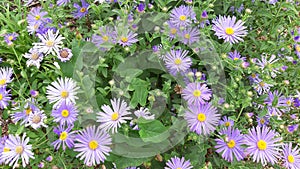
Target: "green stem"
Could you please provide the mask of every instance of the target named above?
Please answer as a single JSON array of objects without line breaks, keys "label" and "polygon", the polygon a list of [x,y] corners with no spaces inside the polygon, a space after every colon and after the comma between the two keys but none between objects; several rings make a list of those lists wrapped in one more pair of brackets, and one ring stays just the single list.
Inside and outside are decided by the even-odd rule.
[{"label": "green stem", "polygon": [[245,107],[242,107],[236,120],[234,121],[237,122],[238,121],[241,115],[244,108]]}]

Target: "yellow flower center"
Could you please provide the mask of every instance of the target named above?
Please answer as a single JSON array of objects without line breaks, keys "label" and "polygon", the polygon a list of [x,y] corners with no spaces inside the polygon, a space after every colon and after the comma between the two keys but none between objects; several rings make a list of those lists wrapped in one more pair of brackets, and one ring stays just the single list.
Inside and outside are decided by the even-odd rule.
[{"label": "yellow flower center", "polygon": [[32,122],[36,124],[40,122],[41,122],[41,117],[39,115],[35,115],[32,119]]},{"label": "yellow flower center", "polygon": [[62,140],[66,140],[67,136],[68,138],[68,133],[64,131],[64,133],[63,131],[60,135],[60,138],[58,139]]},{"label": "yellow flower center", "polygon": [[49,39],[46,43],[46,46],[49,47],[53,47],[54,43],[54,41],[50,40]]},{"label": "yellow flower center", "polygon": [[38,20],[42,17],[40,15],[36,15],[35,18],[35,20]]},{"label": "yellow flower center", "polygon": [[80,10],[81,13],[84,13],[86,10],[86,8],[82,7]]},{"label": "yellow flower center", "polygon": [[300,52],[300,46],[298,45],[294,48],[296,48],[296,51]]},{"label": "yellow flower center", "polygon": [[181,15],[179,18],[181,21],[185,21],[187,18],[185,15]]},{"label": "yellow flower center", "polygon": [[252,74],[252,76],[251,74],[252,78],[256,78],[256,74]]},{"label": "yellow flower center", "polygon": [[288,162],[293,163],[294,163],[295,160],[293,155],[288,155]]},{"label": "yellow flower center", "polygon": [[107,41],[109,40],[109,37],[105,35],[105,36],[102,37],[102,40],[106,42]]},{"label": "yellow flower center", "polygon": [[181,167],[177,167],[179,168],[175,168],[178,169],[183,169]]},{"label": "yellow flower center", "polygon": [[239,60],[239,58],[234,58],[234,60]]},{"label": "yellow flower center", "polygon": [[289,99],[288,101],[287,99],[286,104],[290,106],[291,105],[291,101]]},{"label": "yellow flower center", "polygon": [[260,123],[263,124],[265,123],[265,120],[264,119],[260,119]]},{"label": "yellow flower center", "polygon": [[4,147],[3,150],[3,152],[9,152],[10,150],[10,148],[6,147]]},{"label": "yellow flower center", "polygon": [[33,60],[37,60],[39,57],[38,53],[33,53],[31,56],[32,61]]},{"label": "yellow flower center", "polygon": [[39,28],[39,25],[37,24],[35,24],[34,27],[35,30]]},{"label": "yellow flower center", "polygon": [[231,126],[230,125],[230,122],[226,122],[225,125],[227,127]]},{"label": "yellow flower center", "polygon": [[0,96],[0,102],[3,98],[3,95],[1,93]]},{"label": "yellow flower center", "polygon": [[228,35],[233,35],[234,33],[234,32],[233,28],[229,27],[225,29],[225,33]]},{"label": "yellow flower center", "polygon": [[61,96],[62,98],[66,98],[70,95],[69,94],[68,92],[64,90],[64,91],[61,92]]},{"label": "yellow flower center", "polygon": [[32,112],[32,109],[28,108],[30,109],[27,109],[25,110],[25,114],[28,115]]},{"label": "yellow flower center", "polygon": [[200,97],[201,95],[201,91],[199,90],[194,90],[193,95],[196,97]]},{"label": "yellow flower center", "polygon": [[174,62],[176,65],[180,65],[182,63],[181,59],[178,58],[174,60]]},{"label": "yellow flower center", "polygon": [[111,116],[111,118],[114,122],[115,121],[119,118],[119,116],[118,112],[114,112]]},{"label": "yellow flower center", "polygon": [[89,148],[92,150],[94,150],[98,148],[98,142],[95,140],[93,140],[89,142]]},{"label": "yellow flower center", "polygon": [[198,121],[203,122],[206,120],[206,115],[202,113],[199,113],[197,117]]},{"label": "yellow flower center", "polygon": [[183,36],[187,39],[190,39],[190,34],[186,34]]},{"label": "yellow flower center", "polygon": [[172,35],[173,33],[173,35],[177,33],[177,29],[173,28],[172,27],[170,31]]},{"label": "yellow flower center", "polygon": [[0,81],[0,85],[5,85],[6,83],[6,79],[1,79]]},{"label": "yellow flower center", "polygon": [[22,154],[24,150],[23,146],[18,146],[15,148],[15,152],[18,154]]},{"label": "yellow flower center", "polygon": [[265,83],[263,82],[259,82],[259,85],[262,87],[266,86],[265,85]]},{"label": "yellow flower center", "polygon": [[235,146],[235,141],[234,140],[230,140],[227,144],[228,147],[230,148],[234,148]]},{"label": "yellow flower center", "polygon": [[8,38],[10,41],[13,40],[13,36],[9,36]]},{"label": "yellow flower center", "polygon": [[257,146],[259,150],[266,150],[267,146],[267,144],[264,140],[260,140],[257,142]]},{"label": "yellow flower center", "polygon": [[122,36],[121,41],[124,43],[128,42],[128,38],[127,37],[123,37]]},{"label": "yellow flower center", "polygon": [[68,117],[69,115],[69,111],[65,109],[61,111],[61,115],[64,117]]}]

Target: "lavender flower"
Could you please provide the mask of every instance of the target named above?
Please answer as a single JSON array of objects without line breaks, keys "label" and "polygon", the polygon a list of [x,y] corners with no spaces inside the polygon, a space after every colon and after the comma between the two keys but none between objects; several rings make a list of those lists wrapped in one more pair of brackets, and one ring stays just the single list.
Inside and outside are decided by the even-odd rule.
[{"label": "lavender flower", "polygon": [[137,34],[130,31],[127,31],[127,33],[122,33],[119,37],[118,43],[124,47],[125,46],[130,46],[138,41],[137,37],[136,39]]},{"label": "lavender flower", "polygon": [[179,49],[180,50],[172,50],[166,54],[164,61],[165,61],[165,65],[166,67],[173,76],[176,76],[177,73],[184,72],[189,69],[192,64],[192,61],[190,57],[187,57],[188,51]]},{"label": "lavender flower", "polygon": [[7,107],[8,105],[8,101],[12,100],[11,99],[11,97],[10,90],[6,90],[6,86],[2,86],[4,87],[0,87],[0,108],[3,109]]},{"label": "lavender flower", "polygon": [[171,11],[170,18],[170,22],[176,26],[179,27],[185,27],[189,26],[192,22],[192,20],[195,20],[196,15],[192,9],[192,7],[188,6],[181,5],[181,6],[175,8]]},{"label": "lavender flower", "polygon": [[234,121],[230,119],[226,116],[225,116],[221,119],[223,120],[220,120],[219,124],[222,125],[224,125],[226,127],[233,127],[234,123]]},{"label": "lavender flower", "polygon": [[183,98],[187,101],[189,105],[196,105],[203,104],[211,98],[212,94],[211,90],[208,87],[207,89],[207,85],[202,83],[195,82],[193,83],[189,83],[183,91]]},{"label": "lavender flower", "polygon": [[56,150],[58,150],[62,143],[62,149],[65,150],[67,145],[68,148],[73,148],[74,144],[75,135],[75,131],[71,131],[73,127],[73,125],[68,125],[66,129],[65,126],[66,125],[60,125],[58,128],[54,128],[53,132],[57,134],[59,137],[59,139],[50,144],[53,145]]},{"label": "lavender flower", "polygon": [[237,21],[237,23],[235,23],[236,21],[236,17],[234,16],[232,17],[228,16],[227,18],[222,16],[219,16],[219,18],[215,20],[212,21],[214,24],[212,28],[213,31],[215,31],[215,35],[218,36],[219,39],[224,39],[226,43],[227,42],[231,43],[232,44],[240,42],[238,41],[243,41],[243,39],[241,39],[247,35],[247,31],[245,26],[242,25],[245,23],[240,20]]},{"label": "lavender flower", "polygon": [[78,114],[78,110],[77,109],[73,103],[67,103],[64,101],[58,108],[53,110],[51,115],[54,117],[54,121],[57,122],[58,122],[62,125],[63,124],[73,125],[74,123],[77,119]]},{"label": "lavender flower", "polygon": [[88,9],[89,5],[85,0],[81,0],[81,5],[83,6],[78,5],[80,4],[74,3],[73,7],[74,6],[76,8],[76,12],[75,10],[73,14],[75,18],[81,18],[87,15],[88,13]]},{"label": "lavender flower", "polygon": [[300,156],[298,146],[294,147],[293,149],[292,144],[293,143],[289,143],[284,144],[282,148],[283,148],[283,154],[284,158],[282,158],[283,162],[283,165],[288,169],[299,169],[300,167]]},{"label": "lavender flower", "polygon": [[273,92],[269,92],[268,94],[268,98],[266,98],[265,103],[266,104],[268,109],[269,115],[274,116],[272,115],[281,116],[282,112],[281,107],[285,107],[286,105],[285,99],[282,95],[281,97],[281,92],[280,94],[277,90]]},{"label": "lavender flower", "polygon": [[190,45],[194,43],[194,42],[198,42],[200,38],[200,33],[197,28],[188,28],[184,30],[179,34],[181,36],[179,37],[181,41],[182,42],[187,45],[187,44]]},{"label": "lavender flower", "polygon": [[240,53],[239,52],[235,50],[234,52],[229,52],[228,54],[228,58],[229,58],[235,61],[239,60],[246,61],[246,57],[241,57]]},{"label": "lavender flower", "polygon": [[20,35],[18,34],[14,32],[15,33],[7,34],[4,36],[5,41],[7,44],[8,45],[12,45],[14,40],[16,40],[16,38]]},{"label": "lavender flower", "polygon": [[175,156],[176,157],[174,157],[167,161],[166,165],[168,166],[163,169],[191,169],[194,167],[192,166],[191,165],[191,164],[189,160],[186,161],[184,157],[181,158],[181,159]]}]

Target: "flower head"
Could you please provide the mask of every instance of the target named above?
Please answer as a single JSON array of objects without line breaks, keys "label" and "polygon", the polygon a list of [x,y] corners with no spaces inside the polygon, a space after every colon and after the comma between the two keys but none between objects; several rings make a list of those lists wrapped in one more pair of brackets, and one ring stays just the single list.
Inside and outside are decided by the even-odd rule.
[{"label": "flower head", "polygon": [[241,57],[240,53],[239,52],[235,50],[234,52],[229,52],[228,55],[229,58],[235,61],[238,60],[246,61],[246,58],[245,57]]},{"label": "flower head", "polygon": [[245,143],[248,147],[247,146],[246,150],[252,157],[254,162],[261,162],[262,165],[266,165],[268,161],[269,162],[273,165],[277,162],[277,158],[280,157],[280,152],[279,154],[281,143],[279,143],[281,140],[278,133],[265,126],[261,127],[257,126],[256,128],[254,127],[248,130],[248,134],[246,135],[245,136]]},{"label": "flower head", "polygon": [[31,151],[32,149],[32,145],[28,145],[29,141],[29,138],[25,136],[27,135],[24,133],[22,138],[19,137],[21,136],[15,135],[17,136],[9,135],[9,138],[6,140],[4,150],[1,157],[5,164],[9,164],[9,166],[12,166],[13,164],[13,168],[15,168],[20,158],[22,159],[22,166],[25,167],[26,167],[27,164],[29,164],[29,160],[30,158],[34,159],[33,152]]},{"label": "flower head", "polygon": [[196,105],[203,104],[211,98],[212,94],[211,90],[209,88],[208,89],[206,84],[197,82],[192,82],[194,83],[189,83],[183,91],[183,98],[187,101],[189,105]]},{"label": "flower head", "polygon": [[258,126],[263,127],[263,126],[267,126],[269,123],[269,118],[271,117],[267,116],[262,116],[264,117],[257,117],[257,120]]},{"label": "flower head", "polygon": [[226,116],[225,116],[221,119],[223,120],[220,120],[219,124],[222,125],[224,125],[226,127],[233,127],[234,123],[235,122]]},{"label": "flower head", "polygon": [[14,40],[16,40],[16,38],[20,35],[18,34],[14,32],[15,33],[7,34],[4,36],[5,41],[7,44],[8,45],[12,45]]},{"label": "flower head", "polygon": [[43,59],[43,54],[38,50],[34,48],[31,48],[29,51],[29,53],[24,54],[24,57],[28,59],[26,62],[27,67],[31,66],[32,65],[37,67],[38,68],[40,67],[40,63]]},{"label": "flower head", "polygon": [[225,129],[223,129],[220,131],[220,135],[225,135],[225,139],[214,139],[216,140],[216,144],[215,148],[217,149],[216,152],[221,153],[223,158],[228,161],[231,162],[233,161],[234,157],[239,161],[243,159],[245,155],[244,156],[244,151],[241,145],[244,143],[244,138],[243,136],[238,129],[234,129],[234,128],[229,127]]},{"label": "flower head", "polygon": [[76,142],[74,146],[74,151],[79,152],[79,153],[76,157],[76,158],[80,157],[80,161],[84,159],[84,162],[86,165],[90,163],[93,165],[100,164],[100,162],[104,162],[104,161],[111,151],[112,151],[110,147],[112,143],[112,139],[111,139],[110,135],[103,130],[100,129],[100,127],[91,126],[81,131],[79,131],[79,133],[76,138]]},{"label": "flower head", "polygon": [[200,33],[198,29],[196,28],[189,28],[185,29],[181,32],[180,33],[179,35],[181,36],[179,37],[181,41],[182,42],[187,45],[187,44],[190,45],[194,43],[199,41],[200,37]]},{"label": "flower head", "polygon": [[298,146],[294,147],[293,149],[292,144],[292,143],[287,144],[287,143],[283,145],[283,154],[284,156],[283,161],[283,165],[288,169],[296,169],[300,168],[300,156]]},{"label": "flower head", "polygon": [[167,69],[168,69],[171,74],[175,76],[178,73],[184,72],[188,70],[192,64],[192,62],[191,58],[187,56],[188,52],[189,51],[178,49],[180,50],[172,50],[169,52],[168,52],[164,58],[165,65]]},{"label": "flower head", "polygon": [[28,123],[25,124],[25,126],[30,126],[34,129],[36,130],[42,126],[44,127],[48,127],[45,123],[44,125],[44,120],[48,118],[47,117],[43,112],[43,110],[38,110],[40,111],[35,111],[29,114],[28,119]]},{"label": "flower head", "polygon": [[12,82],[13,78],[12,79],[13,70],[12,68],[4,67],[2,68],[0,68],[0,87],[6,86],[7,84]]},{"label": "flower head", "polygon": [[48,13],[44,11],[43,12],[41,7],[35,7],[31,9],[29,14],[27,15],[27,19],[28,25],[34,26],[32,25],[37,25],[37,27],[44,22],[45,22],[45,19],[47,18],[44,18]]},{"label": "flower head", "polygon": [[137,34],[132,32],[133,31],[128,31],[126,32],[122,32],[120,36],[118,38],[118,44],[122,45],[123,47],[126,46],[130,46],[138,41],[137,37],[136,39]]},{"label": "flower head", "polygon": [[34,49],[36,49],[40,52],[44,53],[46,55],[50,54],[58,56],[59,54],[60,49],[62,48],[62,44],[63,44],[62,40],[65,39],[65,38],[60,35],[59,36],[59,31],[55,31],[57,32],[55,34],[52,29],[50,29],[44,34],[38,34],[38,36],[41,41],[42,42],[37,43],[33,43],[34,45]]},{"label": "flower head", "polygon": [[170,22],[171,22],[176,26],[179,28],[180,27],[186,27],[192,24],[192,20],[195,20],[196,15],[193,10],[190,6],[186,6],[182,5],[180,6],[175,8],[171,11],[170,18]]},{"label": "flower head", "polygon": [[58,128],[54,128],[53,132],[57,134],[59,137],[59,139],[50,144],[53,145],[56,150],[58,150],[62,143],[62,149],[65,150],[67,144],[67,147],[71,149],[74,145],[74,141],[76,134],[75,136],[75,131],[71,131],[73,127],[73,125],[67,125],[67,129],[65,126],[66,125],[59,125],[59,127]]},{"label": "flower head", "polygon": [[212,21],[214,24],[212,28],[213,31],[215,31],[215,35],[218,36],[219,39],[224,39],[226,43],[227,42],[231,43],[232,44],[240,42],[238,41],[243,41],[243,39],[241,39],[247,35],[247,31],[245,26],[243,26],[244,22],[243,22],[240,20],[239,19],[236,23],[236,17],[234,16],[232,17],[228,16],[227,18],[223,16],[219,16],[219,18]]},{"label": "flower head", "polygon": [[10,90],[6,90],[6,86],[2,86],[1,88],[0,86],[0,109],[3,109],[7,107],[8,105],[8,101],[12,100],[11,99],[11,97]]},{"label": "flower head", "polygon": [[35,105],[35,103],[33,99],[31,100],[27,100],[24,106],[21,110],[22,111],[19,111],[11,115],[12,116],[12,120],[15,124],[16,123],[21,120],[22,120],[21,125],[23,124],[27,124],[29,119],[29,115],[34,112],[39,111],[41,110]]},{"label": "flower head", "polygon": [[78,111],[74,104],[73,103],[69,103],[63,102],[62,103],[58,108],[53,110],[52,113],[53,118],[54,116],[54,121],[57,122],[58,122],[62,125],[63,124],[73,125],[74,123],[77,119]]},{"label": "flower head", "polygon": [[191,165],[191,164],[189,160],[185,160],[185,158],[184,157],[180,158],[179,158],[175,156],[176,157],[174,157],[167,161],[165,169],[191,169],[194,167],[192,166]]},{"label": "flower head", "polygon": [[102,105],[101,108],[103,112],[100,112],[98,113],[97,122],[100,122],[100,128],[102,128],[107,131],[113,130],[112,131],[112,133],[116,133],[117,132],[117,128],[121,127],[122,122],[123,123],[126,123],[126,120],[130,120],[133,118],[126,116],[131,114],[129,111],[129,107],[128,107],[126,102],[122,100],[114,98],[115,99],[111,100],[112,108],[110,106],[106,105]]},{"label": "flower head", "polygon": [[47,86],[47,90],[46,95],[47,93],[47,99],[48,99],[50,103],[55,103],[54,106],[55,108],[59,106],[61,103],[65,101],[67,105],[68,104],[72,103],[75,104],[75,99],[77,99],[76,95],[79,88],[78,86],[77,88],[75,81],[74,81],[70,78],[64,77],[66,78],[58,78],[57,81],[52,82],[51,85]]},{"label": "flower head", "polygon": [[81,0],[81,5],[83,6],[78,5],[80,4],[74,3],[74,6],[76,9],[73,14],[75,18],[81,18],[87,15],[88,13],[88,9],[89,5],[85,0]]},{"label": "flower head", "polygon": [[71,59],[73,55],[71,49],[67,48],[64,48],[60,50],[57,56],[58,58],[58,60],[59,58],[61,62],[65,62],[70,60]]},{"label": "flower head", "polygon": [[276,89],[274,92],[270,92],[269,91],[268,96],[265,100],[265,104],[266,104],[268,109],[269,115],[273,116],[274,115],[281,116],[282,112],[281,107],[285,107],[286,105],[285,97],[280,94],[282,93],[279,93]]},{"label": "flower head", "polygon": [[220,118],[220,114],[217,113],[217,109],[214,107],[209,104],[211,103],[205,103],[207,104],[191,105],[187,108],[190,109],[185,112],[185,118],[191,131],[195,132],[199,135],[202,134],[207,135],[214,131],[218,123]]}]

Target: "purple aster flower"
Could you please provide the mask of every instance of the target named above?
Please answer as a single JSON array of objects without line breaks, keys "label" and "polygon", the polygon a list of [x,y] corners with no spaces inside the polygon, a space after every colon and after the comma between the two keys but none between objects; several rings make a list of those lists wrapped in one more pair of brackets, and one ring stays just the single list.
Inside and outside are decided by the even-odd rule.
[{"label": "purple aster flower", "polygon": [[262,117],[257,117],[257,120],[258,126],[263,127],[263,126],[267,126],[269,123],[269,116],[264,116]]},{"label": "purple aster flower", "polygon": [[280,95],[282,94],[280,93],[276,90],[274,92],[270,92],[268,93],[268,97],[266,99],[264,103],[266,104],[268,109],[269,115],[274,116],[272,115],[281,116],[282,112],[281,107],[285,107],[286,106],[286,102],[284,97]]},{"label": "purple aster flower", "polygon": [[236,23],[236,17],[234,16],[232,17],[228,16],[227,18],[223,16],[218,16],[220,17],[212,21],[214,24],[212,28],[215,32],[215,35],[218,36],[219,39],[224,39],[226,43],[227,42],[228,42],[232,44],[240,42],[238,41],[243,41],[243,39],[241,39],[247,35],[247,31],[245,26],[243,26],[244,22],[243,22],[240,20],[239,19]]},{"label": "purple aster flower", "polygon": [[229,127],[227,128],[221,129],[220,134],[221,135],[225,135],[225,138],[223,139],[217,138],[219,139],[215,139],[216,143],[215,149],[216,147],[216,152],[221,153],[222,153],[222,158],[230,162],[232,162],[234,158],[235,157],[237,161],[238,161],[242,160],[245,156],[244,151],[245,150],[241,147],[244,142],[244,138],[243,136],[238,129],[234,129],[234,128]]},{"label": "purple aster flower", "polygon": [[40,111],[38,107],[36,106],[35,105],[35,100],[34,99],[28,100],[27,100],[23,108],[24,109],[20,109],[22,110],[11,115],[12,120],[15,124],[16,123],[21,120],[22,120],[21,125],[24,124],[28,123],[28,120],[29,116],[32,112],[39,111]]},{"label": "purple aster flower", "polygon": [[114,98],[113,101],[111,98],[112,109],[110,106],[106,105],[102,105],[101,108],[103,112],[100,112],[98,113],[97,122],[101,122],[100,127],[107,131],[113,130],[112,131],[112,133],[117,133],[117,129],[120,128],[122,123],[126,123],[127,121],[125,120],[130,120],[133,118],[126,116],[131,114],[129,111],[130,108],[128,107],[126,102],[122,100]]},{"label": "purple aster flower", "polygon": [[270,59],[268,60],[267,61],[268,55],[265,55],[265,54],[261,56],[261,60],[257,59],[256,62],[256,64],[262,69],[263,69],[267,66],[269,66],[269,67],[273,64],[279,60],[280,59],[276,59],[276,55],[271,55]]},{"label": "purple aster flower", "polygon": [[27,15],[27,19],[28,25],[34,26],[32,25],[37,25],[37,27],[44,22],[45,22],[45,19],[47,19],[43,17],[49,13],[46,12],[41,10],[43,9],[40,7],[35,7],[31,9],[29,14]]},{"label": "purple aster flower", "polygon": [[175,8],[171,11],[170,18],[170,22],[175,25],[175,26],[179,28],[180,27],[186,27],[190,25],[193,22],[191,21],[196,19],[196,15],[193,10],[191,6],[186,6],[182,5],[180,6]]},{"label": "purple aster flower", "polygon": [[127,33],[123,33],[118,37],[119,41],[118,39],[118,44],[122,45],[123,47],[126,46],[130,46],[135,43],[138,42],[137,35],[137,34],[131,31],[127,31]]},{"label": "purple aster flower", "polygon": [[238,60],[246,61],[246,57],[241,57],[240,53],[239,52],[235,50],[234,52],[229,52],[228,54],[228,58],[230,58],[230,59],[235,61]]},{"label": "purple aster flower", "polygon": [[248,62],[242,62],[241,67],[245,69],[250,66],[250,63]]},{"label": "purple aster flower", "polygon": [[300,102],[299,98],[295,98],[293,104],[293,106],[298,107],[300,107]]},{"label": "purple aster flower", "polygon": [[3,68],[0,68],[0,87],[3,87],[7,85],[7,84],[12,82],[13,78],[12,79],[13,69],[11,68],[5,67],[1,67]]},{"label": "purple aster flower", "polygon": [[174,157],[167,161],[165,169],[191,169],[194,167],[192,166],[191,165],[191,164],[189,160],[185,160],[185,159],[183,156],[181,159],[175,156],[176,157]]},{"label": "purple aster flower", "polygon": [[38,68],[40,67],[40,63],[43,59],[43,53],[39,52],[39,50],[32,48],[29,51],[29,53],[25,53],[23,56],[28,59],[26,62],[27,67],[31,66],[32,65],[36,66]]},{"label": "purple aster flower", "polygon": [[70,60],[71,59],[73,55],[71,49],[67,48],[64,48],[60,50],[57,56],[58,58],[58,60],[59,58],[61,62],[65,62]]},{"label": "purple aster flower", "polygon": [[183,98],[187,101],[189,105],[196,105],[203,104],[211,98],[212,94],[211,89],[207,88],[207,85],[203,83],[193,82],[195,83],[189,83],[183,91]]},{"label": "purple aster flower", "polygon": [[141,3],[137,6],[137,9],[136,7],[137,12],[141,13],[145,11],[145,4]]},{"label": "purple aster flower", "polygon": [[79,152],[79,153],[76,157],[76,158],[80,157],[80,160],[84,159],[84,164],[87,164],[86,165],[90,163],[93,165],[100,164],[100,163],[105,161],[106,158],[112,150],[111,151],[112,140],[109,134],[107,133],[98,126],[97,128],[94,126],[90,126],[83,130],[78,134],[76,138],[76,142],[74,146],[74,151]]},{"label": "purple aster flower", "polygon": [[71,131],[73,127],[73,125],[68,125],[66,129],[64,125],[60,125],[57,129],[56,126],[53,130],[53,132],[57,134],[59,137],[59,139],[50,144],[53,145],[56,150],[58,150],[62,143],[62,147],[64,151],[65,150],[67,144],[67,147],[71,149],[74,145],[75,133],[75,131]]},{"label": "purple aster flower", "polygon": [[256,80],[254,87],[254,88],[260,96],[261,94],[269,92],[271,86],[272,87],[273,85],[267,83],[261,80],[257,81]]},{"label": "purple aster flower", "polygon": [[135,111],[134,113],[137,118],[143,118],[148,120],[152,120],[156,117],[155,116],[154,114],[151,114],[151,111],[150,113],[148,108],[140,107],[140,109]]},{"label": "purple aster flower", "polygon": [[173,76],[176,76],[177,72],[178,73],[184,72],[188,70],[192,64],[192,61],[190,57],[187,57],[188,51],[179,49],[180,50],[172,50],[166,54],[166,55],[164,58],[165,65],[166,67]]},{"label": "purple aster flower", "polygon": [[28,163],[29,165],[29,160],[30,158],[34,159],[34,155],[32,151],[32,145],[28,145],[29,141],[29,137],[26,137],[26,133],[24,133],[22,138],[19,137],[21,136],[15,135],[17,136],[9,135],[9,138],[6,140],[5,145],[4,151],[2,153],[1,157],[3,161],[5,164],[9,164],[9,166],[12,166],[13,164],[13,168],[15,168],[20,158],[22,159],[22,166],[25,168]]},{"label": "purple aster flower", "polygon": [[78,113],[78,111],[76,107],[73,103],[68,103],[67,105],[65,101],[56,109],[52,110],[52,114],[51,114],[54,118],[54,120],[52,121],[59,122],[61,124],[65,124],[65,123],[69,125],[74,124],[74,123],[77,119]]},{"label": "purple aster flower", "polygon": [[200,134],[207,135],[214,131],[216,126],[217,126],[220,118],[220,114],[217,113],[217,109],[214,107],[209,104],[211,103],[207,103],[205,104],[193,105],[189,105],[188,109],[185,114],[185,118],[191,131],[196,132],[199,136]]},{"label": "purple aster flower", "polygon": [[198,42],[200,38],[200,33],[198,29],[196,28],[188,28],[184,30],[179,34],[179,37],[180,41],[187,45],[187,44],[190,45],[194,43],[194,42]]},{"label": "purple aster flower", "polygon": [[237,10],[238,13],[242,13],[242,12],[244,9],[244,5],[242,3],[241,5]]},{"label": "purple aster flower", "polygon": [[168,33],[170,40],[171,38],[171,40],[175,38],[179,30],[180,29],[176,26],[170,21],[166,22],[168,23],[168,27],[169,35]]},{"label": "purple aster flower", "polygon": [[300,156],[298,146],[294,147],[293,149],[292,144],[291,142],[289,143],[287,143],[282,146],[283,152],[284,159],[283,157],[282,161],[283,159],[283,165],[288,169],[299,169],[300,167]]},{"label": "purple aster flower", "polygon": [[297,130],[299,125],[297,124],[293,125],[289,125],[287,128],[287,131],[290,133],[292,133]]},{"label": "purple aster flower", "polygon": [[57,2],[57,6],[62,6],[63,4],[63,6],[71,2],[71,0],[58,0]]},{"label": "purple aster flower", "polygon": [[106,26],[104,27],[100,27],[98,32],[99,32],[98,34],[94,34],[92,37],[92,38],[91,42],[95,44],[98,48],[104,51],[108,50],[111,48],[106,46],[110,45],[112,48],[115,43],[116,45],[116,39],[117,35],[115,31],[112,27]]},{"label": "purple aster flower", "polygon": [[1,156],[2,156],[2,152],[7,151],[9,150],[7,149],[9,148],[5,147],[5,143],[8,137],[4,135],[3,137],[0,137],[0,166],[3,162]]},{"label": "purple aster flower", "polygon": [[269,0],[269,4],[274,5],[279,1],[277,0]]},{"label": "purple aster flower", "polygon": [[81,18],[88,14],[88,9],[89,5],[85,0],[81,0],[81,5],[83,6],[78,5],[80,4],[74,3],[74,5],[73,5],[76,9],[76,10],[73,14],[75,18]]},{"label": "purple aster flower", "polygon": [[153,53],[154,53],[158,54],[162,48],[162,44],[158,44],[160,45],[156,45],[152,46]]},{"label": "purple aster flower", "polygon": [[221,104],[225,103],[225,99],[224,98],[220,98],[218,102],[219,105],[223,105]]},{"label": "purple aster flower", "polygon": [[250,154],[253,158],[253,162],[261,162],[262,165],[266,165],[269,161],[273,166],[277,161],[277,160],[280,156],[280,150],[281,142],[280,144],[281,139],[278,133],[265,126],[261,127],[257,126],[256,128],[254,127],[248,130],[248,134],[246,135],[245,136],[245,143],[248,147],[246,148],[246,152]]},{"label": "purple aster flower", "polygon": [[226,127],[233,127],[234,123],[234,121],[230,119],[226,116],[225,116],[221,119],[223,120],[220,120],[219,124],[222,125],[224,125]]},{"label": "purple aster flower", "polygon": [[44,168],[45,166],[44,162],[40,162],[38,166],[40,168]]},{"label": "purple aster flower", "polygon": [[45,123],[44,125],[44,121],[45,119],[46,121],[47,117],[43,112],[45,111],[41,110],[36,110],[38,111],[35,111],[29,114],[28,119],[28,123],[25,124],[25,127],[30,126],[34,129],[36,130],[42,126],[44,127],[48,127]]},{"label": "purple aster flower", "polygon": [[281,69],[281,71],[287,71],[285,70],[289,67],[287,66],[282,66]]},{"label": "purple aster flower", "polygon": [[12,100],[11,99],[11,97],[10,90],[6,90],[6,86],[2,86],[1,88],[0,86],[0,108],[3,109],[7,107],[8,105],[8,101]]},{"label": "purple aster flower", "polygon": [[20,35],[18,34],[14,32],[15,33],[7,34],[4,36],[5,41],[7,44],[8,45],[12,45],[14,40],[16,40],[16,38]]}]

